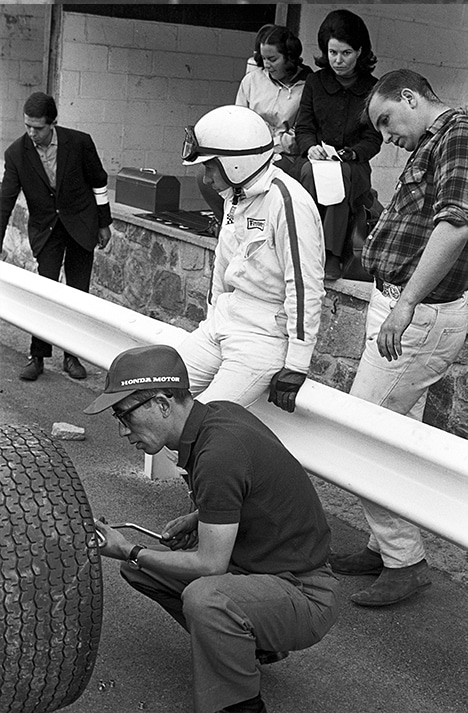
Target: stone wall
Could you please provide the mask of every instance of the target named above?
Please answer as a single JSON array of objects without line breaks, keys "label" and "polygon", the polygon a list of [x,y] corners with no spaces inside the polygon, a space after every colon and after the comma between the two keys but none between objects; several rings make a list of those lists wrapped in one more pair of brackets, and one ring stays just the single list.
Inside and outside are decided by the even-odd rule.
[{"label": "stone wall", "polygon": [[[132,209],[116,203],[112,209],[114,219],[111,242],[103,251],[96,250],[91,292],[98,296],[162,321],[192,330],[204,316],[215,245],[214,238],[200,236],[165,225],[157,226],[144,219],[134,217]],[[371,288],[370,283],[339,280],[327,285],[317,346],[311,362],[309,376],[320,382],[346,392],[350,389],[364,344],[366,312]],[[430,391],[424,419],[428,423],[468,439],[468,348],[466,344],[457,361],[442,380]],[[19,200],[10,224],[4,246],[8,261],[35,272],[35,266],[25,237],[27,213],[23,200]]]},{"label": "stone wall", "polygon": [[154,227],[149,221],[134,217],[130,210],[121,205],[113,210],[112,240],[104,251],[96,251],[95,265],[93,275],[93,292],[99,296],[157,319],[192,330],[204,316],[206,300],[214,253],[215,239],[196,235],[168,226]]}]

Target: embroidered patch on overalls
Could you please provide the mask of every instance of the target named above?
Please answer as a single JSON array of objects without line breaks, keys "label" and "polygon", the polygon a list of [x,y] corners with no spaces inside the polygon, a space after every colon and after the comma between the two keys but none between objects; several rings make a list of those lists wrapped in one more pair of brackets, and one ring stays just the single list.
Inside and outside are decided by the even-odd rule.
[{"label": "embroidered patch on overalls", "polygon": [[266,219],[247,218],[247,228],[248,230],[253,229],[257,229],[263,231],[265,228],[266,223]]}]

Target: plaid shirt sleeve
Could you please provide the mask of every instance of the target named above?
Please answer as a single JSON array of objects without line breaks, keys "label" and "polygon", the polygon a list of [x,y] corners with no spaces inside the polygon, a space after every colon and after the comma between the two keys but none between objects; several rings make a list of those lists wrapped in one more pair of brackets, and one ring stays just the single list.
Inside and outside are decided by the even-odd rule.
[{"label": "plaid shirt sleeve", "polygon": [[434,183],[436,187],[433,219],[435,225],[444,220],[456,226],[468,224],[468,115],[458,114],[454,118],[451,128],[444,134],[436,145],[434,153],[435,170],[434,175]]}]

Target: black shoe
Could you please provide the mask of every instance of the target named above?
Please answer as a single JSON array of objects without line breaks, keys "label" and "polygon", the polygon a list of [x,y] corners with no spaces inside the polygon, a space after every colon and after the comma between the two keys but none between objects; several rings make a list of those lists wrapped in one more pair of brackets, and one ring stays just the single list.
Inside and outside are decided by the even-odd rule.
[{"label": "black shoe", "polygon": [[382,572],[383,566],[383,561],[380,554],[371,550],[367,546],[364,550],[348,555],[341,555],[333,554],[329,556],[330,564],[334,573],[348,575],[378,575]]},{"label": "black shoe", "polygon": [[[238,708],[237,710],[231,707],[229,708],[225,708],[217,712],[218,713],[249,713],[251,712],[246,709]],[[267,710],[263,702],[262,704],[263,707],[259,709],[258,713],[267,713]]]},{"label": "black shoe", "polygon": [[397,603],[406,599],[430,586],[431,582],[429,572],[429,568],[425,559],[411,566],[394,569],[384,567],[379,577],[367,590],[363,590],[351,596],[351,600],[356,604],[362,606],[374,607],[385,606]]},{"label": "black shoe", "polygon": [[254,698],[239,702],[239,703],[227,706],[216,713],[267,713],[267,710],[263,701],[260,694],[254,697]]},{"label": "black shoe", "polygon": [[267,665],[272,664],[284,659],[289,655],[289,651],[282,651],[278,652],[272,651],[268,651],[260,649],[256,649],[255,655],[257,659],[261,665]]},{"label": "black shoe", "polygon": [[86,379],[87,373],[85,369],[76,356],[68,355],[64,357],[63,366],[63,370],[68,373],[71,378],[78,379]]},{"label": "black shoe", "polygon": [[340,258],[332,254],[327,253],[325,267],[325,279],[335,281],[341,277],[341,269]]},{"label": "black shoe", "polygon": [[43,373],[43,357],[36,357],[32,356],[29,361],[25,368],[21,372],[19,378],[23,380],[33,381],[37,379],[39,375]]},{"label": "black shoe", "polygon": [[[246,709],[240,708],[236,709],[232,707],[228,707],[230,708],[225,708],[217,712],[218,713],[249,713],[251,712]],[[267,713],[267,710],[264,703],[262,701],[262,708],[258,709],[258,713]],[[243,704],[238,704],[241,705]]]}]

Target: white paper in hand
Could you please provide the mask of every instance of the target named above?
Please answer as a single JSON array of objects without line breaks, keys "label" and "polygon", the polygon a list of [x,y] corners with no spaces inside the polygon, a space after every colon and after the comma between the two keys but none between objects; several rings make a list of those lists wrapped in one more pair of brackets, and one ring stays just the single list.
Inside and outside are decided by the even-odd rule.
[{"label": "white paper in hand", "polygon": [[322,205],[334,205],[342,202],[345,196],[345,192],[340,161],[330,160],[319,160],[317,161],[311,161],[317,196],[318,203]]}]

